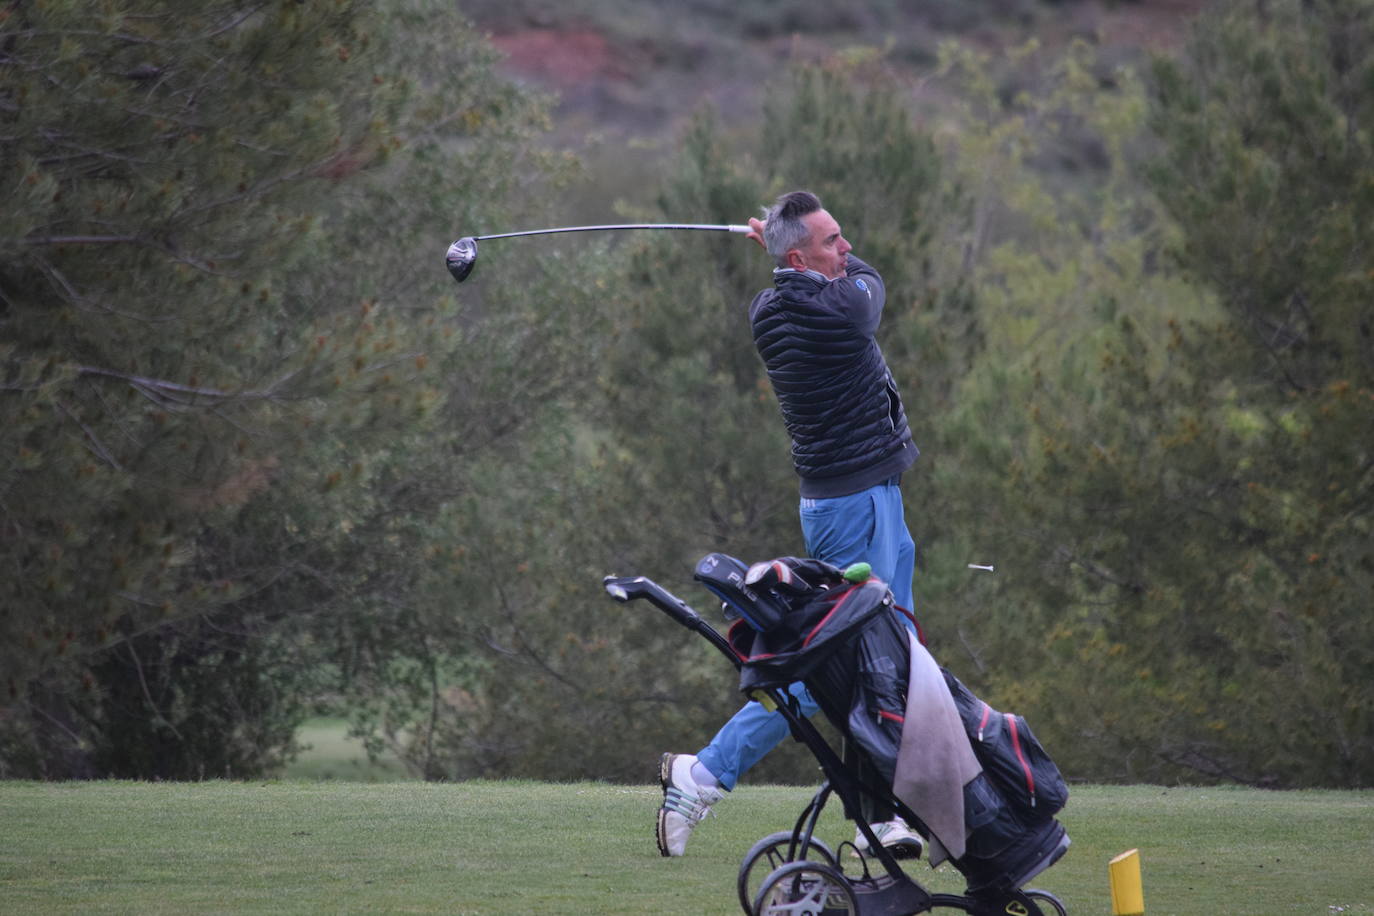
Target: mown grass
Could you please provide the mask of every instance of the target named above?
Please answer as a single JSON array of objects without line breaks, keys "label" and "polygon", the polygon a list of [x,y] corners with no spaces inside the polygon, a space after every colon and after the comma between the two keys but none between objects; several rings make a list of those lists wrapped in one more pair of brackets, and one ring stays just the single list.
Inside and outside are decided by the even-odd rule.
[{"label": "mown grass", "polygon": [[389,753],[378,760],[370,760],[361,741],[348,736],[348,723],[341,718],[322,717],[309,720],[297,731],[297,739],[304,749],[286,769],[285,777],[289,779],[322,780],[334,780],[356,782],[390,782],[413,778],[401,762]]},{"label": "mown grass", "polygon": [[[651,837],[658,787],[487,781],[453,784],[280,781],[244,783],[0,783],[0,911],[7,913],[179,913],[726,914],[738,912],[733,890],[739,859],[758,836],[790,826],[811,790],[791,787],[746,787],[720,804],[683,859],[661,860]],[[1148,913],[1160,914],[1374,914],[1374,792],[1270,792],[1235,788],[1077,787],[1063,818],[1075,842],[1067,857],[1035,883],[1061,895],[1076,916],[1110,913],[1106,863],[1130,847],[1141,850]],[[936,889],[957,890],[956,875],[917,864],[915,874]],[[836,843],[853,833],[832,804],[823,823],[823,836]]]}]

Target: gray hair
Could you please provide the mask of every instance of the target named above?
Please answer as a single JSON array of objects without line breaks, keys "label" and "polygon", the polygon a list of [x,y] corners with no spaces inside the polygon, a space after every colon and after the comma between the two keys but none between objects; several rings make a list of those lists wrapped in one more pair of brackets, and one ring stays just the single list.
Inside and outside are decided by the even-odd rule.
[{"label": "gray hair", "polygon": [[802,218],[823,208],[820,199],[812,192],[801,190],[789,192],[778,197],[773,206],[765,211],[766,224],[763,235],[767,250],[779,268],[788,266],[786,257],[788,252],[805,244],[810,237],[810,230]]}]

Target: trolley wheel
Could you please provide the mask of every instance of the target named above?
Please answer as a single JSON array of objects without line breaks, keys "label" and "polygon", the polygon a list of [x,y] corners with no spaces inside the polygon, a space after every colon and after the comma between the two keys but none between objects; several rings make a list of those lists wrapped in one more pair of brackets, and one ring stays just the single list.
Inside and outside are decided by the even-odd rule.
[{"label": "trolley wheel", "polygon": [[763,881],[753,911],[753,916],[857,916],[859,909],[858,899],[848,880],[837,868],[826,864],[806,861],[793,861],[780,866]]},{"label": "trolley wheel", "polygon": [[1046,890],[1026,888],[1021,892],[1033,900],[1045,916],[1068,916],[1068,909],[1061,900]]},{"label": "trolley wheel", "polygon": [[[739,871],[737,885],[739,900],[744,913],[750,916],[754,913],[754,902],[764,879],[778,867],[790,861],[789,854],[794,834],[790,831],[778,831],[761,839],[745,854]],[[828,845],[813,837],[808,846],[805,861],[820,862],[841,870],[834,852]]]}]

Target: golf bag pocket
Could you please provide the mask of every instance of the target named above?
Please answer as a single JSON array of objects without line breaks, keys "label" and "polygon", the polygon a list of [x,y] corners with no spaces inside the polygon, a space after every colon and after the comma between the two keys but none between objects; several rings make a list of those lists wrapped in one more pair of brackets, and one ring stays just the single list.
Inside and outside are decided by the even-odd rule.
[{"label": "golf bag pocket", "polygon": [[966,785],[963,791],[964,814],[967,831],[966,844],[967,854],[983,858],[993,858],[1009,846],[1025,831],[1025,827],[1012,811],[985,771]]},{"label": "golf bag pocket", "polygon": [[892,659],[884,655],[874,655],[866,642],[860,642],[858,649],[857,689],[854,694],[847,722],[852,739],[866,754],[881,777],[882,784],[891,786],[900,749],[905,715],[905,700],[901,689],[904,685],[899,679]]},{"label": "golf bag pocket", "polygon": [[1068,787],[1057,766],[1034,735],[1025,719],[1018,715],[998,711],[978,698],[946,670],[945,676],[975,753],[986,774],[1002,796],[1022,815],[1033,820],[1051,817],[1067,804]]},{"label": "golf bag pocket", "polygon": [[1031,731],[1024,718],[1016,714],[997,712],[984,702],[978,730],[975,736],[974,749],[985,769],[1010,803],[1027,815],[1038,817],[1049,817],[1061,810],[1067,802],[1068,788],[1058,768]]},{"label": "golf bag pocket", "polygon": [[899,743],[906,710],[905,691],[905,671],[898,672],[897,660],[887,655],[875,653],[871,644],[860,645],[858,679],[859,690],[863,700],[866,714],[873,720],[874,724],[889,732],[894,749],[891,754],[895,759],[895,748]]}]

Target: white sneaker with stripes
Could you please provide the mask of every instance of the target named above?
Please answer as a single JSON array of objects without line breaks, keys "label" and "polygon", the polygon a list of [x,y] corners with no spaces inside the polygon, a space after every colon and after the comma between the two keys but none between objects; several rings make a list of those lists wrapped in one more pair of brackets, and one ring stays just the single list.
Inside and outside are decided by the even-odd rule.
[{"label": "white sneaker with stripes", "polygon": [[665,795],[657,817],[657,844],[662,857],[682,856],[691,833],[696,826],[710,811],[710,806],[724,796],[723,789],[702,787],[692,778],[691,771],[697,759],[694,755],[665,753],[660,761],[660,781]]},{"label": "white sneaker with stripes", "polygon": [[[892,852],[896,859],[915,859],[920,857],[924,849],[924,839],[908,826],[901,818],[886,822],[871,824],[870,827],[882,846]],[[854,845],[860,854],[868,854],[869,844],[862,831],[856,828]]]}]

